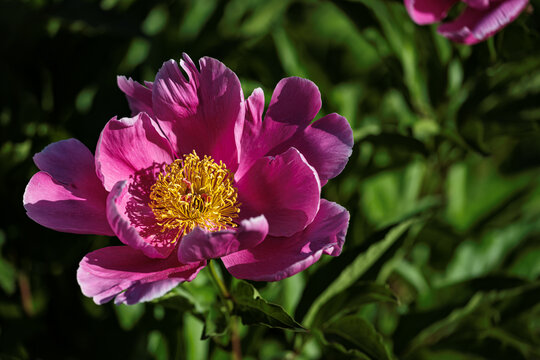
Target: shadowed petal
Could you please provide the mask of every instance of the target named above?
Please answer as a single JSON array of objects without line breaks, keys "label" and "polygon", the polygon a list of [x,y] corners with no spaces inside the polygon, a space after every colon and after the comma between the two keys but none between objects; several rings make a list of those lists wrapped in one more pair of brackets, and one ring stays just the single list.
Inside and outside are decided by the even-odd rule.
[{"label": "shadowed petal", "polygon": [[96,151],[96,167],[98,174],[101,178],[106,189],[110,191],[116,182],[125,180],[134,175],[136,171],[146,168],[155,164],[170,163],[174,158],[169,143],[156,127],[154,121],[145,113],[141,113],[132,118],[113,119],[109,121],[101,134]]},{"label": "shadowed petal", "polygon": [[240,216],[246,218],[264,214],[269,224],[269,234],[276,236],[289,236],[305,228],[314,218],[319,208],[320,192],[320,183],[317,173],[307,162],[302,154],[293,147],[278,156],[259,158],[237,184],[238,188],[239,200],[242,204]]},{"label": "shadowed petal", "polygon": [[43,226],[59,231],[84,234],[115,235],[107,222],[105,214],[105,207],[107,194],[96,174],[94,164],[94,157],[85,145],[75,139],[68,139],[51,144],[34,156],[34,160],[40,171],[32,177],[27,186],[23,198],[23,203],[29,217]]},{"label": "shadowed petal", "polygon": [[151,301],[152,300],[162,296],[174,288],[183,281],[178,279],[167,279],[164,280],[132,286],[125,291],[116,296],[115,300],[115,304],[123,304],[132,305],[141,302]]},{"label": "shadowed petal", "polygon": [[480,10],[469,7],[455,20],[451,22],[445,23],[439,26],[438,31],[440,34],[454,41],[470,45],[480,42],[492,36],[515,19],[524,10],[528,3],[528,0],[509,0],[500,2],[491,2],[490,6],[484,10]]},{"label": "shadowed petal", "polygon": [[100,249],[87,254],[80,263],[77,273],[77,279],[83,294],[94,299],[97,304],[102,304],[108,302],[116,296],[125,291],[125,293],[118,297],[116,302],[131,304],[142,301],[147,301],[160,296],[180,282],[193,280],[197,274],[206,264],[205,262],[186,264],[179,263],[175,254],[166,259],[150,259],[142,253],[127,246],[114,246]]},{"label": "shadowed petal", "polygon": [[175,240],[178,232],[175,230],[162,231],[162,227],[157,224],[152,211],[148,204],[150,200],[149,196],[150,192],[150,187],[153,182],[149,180],[159,171],[155,170],[149,174],[140,176],[136,180],[131,182],[125,181],[120,181],[113,187],[107,200],[107,215],[110,225],[120,240],[125,244],[134,249],[140,250],[147,256],[151,258],[165,258],[169,256],[176,245]]},{"label": "shadowed petal", "polygon": [[422,25],[438,22],[445,18],[449,10],[459,0],[405,0],[404,3],[407,10],[410,16],[415,23]]},{"label": "shadowed petal", "polygon": [[333,256],[339,256],[344,242],[349,220],[349,214],[347,210],[335,203],[322,199],[319,212],[314,220],[305,230],[290,237],[268,237],[259,245],[254,248],[244,250],[225,256],[222,260],[229,272],[236,278],[260,281],[277,281],[291,276],[307,268],[317,261],[323,253]]},{"label": "shadowed petal", "polygon": [[253,218],[247,219],[241,221],[240,226],[236,229],[211,232],[202,229],[198,227],[182,238],[179,247],[178,255],[179,261],[184,263],[197,262],[207,259],[218,258],[243,249],[251,248],[259,244],[264,239],[268,232],[268,223],[263,215]]}]

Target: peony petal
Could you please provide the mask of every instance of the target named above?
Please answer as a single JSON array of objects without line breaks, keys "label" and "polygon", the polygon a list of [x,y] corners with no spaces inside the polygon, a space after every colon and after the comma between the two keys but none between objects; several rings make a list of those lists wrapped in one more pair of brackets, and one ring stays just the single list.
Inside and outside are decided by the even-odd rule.
[{"label": "peony petal", "polygon": [[480,10],[469,7],[454,21],[442,24],[438,29],[439,33],[453,41],[470,45],[480,42],[490,37],[514,20],[527,6],[529,0],[508,0],[500,2],[492,2],[488,8],[484,10]]},{"label": "peony petal", "polygon": [[309,125],[321,108],[321,96],[317,86],[309,80],[296,77],[284,78],[277,84],[262,124],[261,134],[258,140],[261,144],[260,147],[266,151],[258,156],[271,155],[275,155],[281,153],[282,151],[275,150],[276,146],[283,150],[283,144],[289,142],[300,132]]},{"label": "peony petal", "polygon": [[240,161],[239,166],[235,174],[236,179],[240,179],[254,162],[260,157],[265,155],[267,151],[266,141],[261,141],[260,135],[262,128],[262,115],[264,110],[265,102],[263,90],[257,87],[245,101],[245,119],[240,144]]},{"label": "peony petal", "polygon": [[244,119],[244,104],[243,95],[239,80],[233,72],[220,62],[214,59],[206,57],[200,60],[200,73],[189,56],[185,55],[181,64],[187,75],[188,79],[183,76],[177,63],[172,60],[165,63],[156,76],[153,88],[153,103],[155,115],[161,120],[160,124],[170,140],[179,147],[175,150],[180,154],[190,153],[194,150],[200,155],[208,155],[219,161],[223,161],[231,171],[235,171],[238,165],[238,158],[237,145],[240,140]]},{"label": "peony petal", "polygon": [[291,147],[298,149],[306,159],[310,165],[314,167],[323,185],[330,179],[338,175],[345,167],[352,152],[353,140],[353,135],[351,127],[347,120],[342,116],[334,113],[323,117],[306,128],[287,141],[274,148],[268,155],[282,152]]},{"label": "peony petal", "polygon": [[85,145],[75,139],[68,139],[51,144],[42,151],[34,156],[34,160],[40,171],[32,177],[26,188],[23,198],[23,203],[29,217],[43,226],[59,231],[83,234],[115,235],[107,222],[105,214],[105,207],[107,194],[96,174],[94,164],[94,157]]},{"label": "peony petal", "polygon": [[490,3],[491,0],[463,0],[466,4],[474,8],[479,9],[485,9],[489,7]]},{"label": "peony petal", "polygon": [[132,118],[113,119],[109,121],[101,134],[96,151],[96,169],[106,189],[110,191],[116,182],[128,179],[139,170],[147,168],[155,164],[170,163],[174,158],[169,143],[156,127],[155,122],[145,113],[141,113]]},{"label": "peony petal", "polygon": [[[263,126],[268,129],[276,127],[277,123],[282,125],[278,127],[283,131],[288,130],[293,133],[298,126],[306,126],[315,118],[321,107],[321,96],[317,86],[309,80],[297,77],[290,77],[281,80],[275,87],[264,121]],[[287,139],[291,134],[283,134]]]},{"label": "peony petal", "polygon": [[281,81],[276,87],[268,110],[265,118],[261,124],[260,116],[264,102],[264,94],[254,92],[248,100],[248,105],[242,140],[241,163],[235,176],[237,180],[241,179],[256,160],[263,156],[274,156],[283,152],[292,147],[298,149],[306,158],[309,164],[315,168],[323,184],[340,173],[345,166],[352,151],[353,140],[352,129],[345,118],[336,114],[330,114],[310,124],[312,120],[320,108],[320,94],[317,87],[308,80],[297,78],[289,78]]},{"label": "peony petal", "polygon": [[184,263],[199,262],[206,259],[218,258],[240,250],[254,247],[264,240],[268,232],[268,223],[263,215],[254,218],[246,219],[241,221],[240,226],[236,229],[211,232],[202,229],[198,227],[182,238],[179,246],[178,257],[180,262]]},{"label": "peony petal", "polygon": [[450,8],[460,0],[404,0],[405,6],[410,16],[415,23],[422,25],[438,22],[445,18]]},{"label": "peony petal", "polygon": [[275,236],[289,236],[305,228],[313,219],[318,211],[320,196],[320,182],[316,171],[307,162],[303,155],[296,148],[291,148],[285,152],[275,157],[266,157],[258,159],[237,184],[240,204],[242,202],[241,217],[246,218],[264,214],[269,224],[269,234]]},{"label": "peony petal", "polygon": [[68,139],[53,143],[44,148],[41,152],[34,155],[33,159],[36,165],[40,170],[48,173],[57,181],[66,184],[82,183],[91,179],[97,179],[95,175],[94,161],[94,157],[88,148],[77,139]]},{"label": "peony petal", "polygon": [[125,291],[126,293],[117,298],[117,303],[124,303],[131,304],[141,301],[147,301],[162,295],[176,284],[183,281],[190,281],[194,279],[199,271],[207,264],[203,261],[199,263],[183,264],[178,262],[175,254],[166,259],[152,259],[148,258],[138,251],[126,246],[113,246],[99,249],[88,254],[81,260],[77,274],[78,282],[84,295],[92,297],[97,304],[102,304],[109,301],[119,294]]},{"label": "peony petal", "polygon": [[[147,205],[150,201],[149,195],[151,185],[153,181],[148,180],[145,175],[137,177],[136,181],[131,182],[127,181],[121,181],[116,184],[111,191],[107,200],[107,215],[109,222],[115,233],[122,242],[134,249],[142,251],[147,257],[154,258],[167,258],[175,248],[175,239],[178,231],[169,231],[163,232],[162,227],[157,224],[151,208]],[[153,178],[154,172],[149,176]]]},{"label": "peony petal", "polygon": [[125,291],[117,295],[115,299],[115,304],[124,304],[131,305],[142,302],[150,301],[164,295],[175,287],[184,280],[176,279],[167,279],[159,281],[132,286]]},{"label": "peony petal", "polygon": [[261,88],[256,88],[248,98],[245,102],[246,108],[246,112],[245,110],[246,117],[244,125],[244,129],[242,137],[242,141],[245,141],[254,138],[258,133],[262,124],[262,117],[264,109],[265,104],[264,93]]},{"label": "peony petal", "polygon": [[138,113],[143,112],[147,113],[149,116],[153,117],[152,96],[152,92],[151,88],[146,87],[133,80],[130,77],[129,79],[124,76],[118,76],[117,81],[118,87],[124,92],[126,96],[133,116],[137,115]]},{"label": "peony petal", "polygon": [[305,230],[290,237],[268,237],[257,247],[240,251],[223,257],[222,260],[229,272],[236,278],[260,281],[277,281],[291,276],[307,268],[317,261],[323,253],[333,256],[339,256],[344,243],[349,220],[349,214],[347,210],[335,203],[322,199],[320,209],[315,219]]}]

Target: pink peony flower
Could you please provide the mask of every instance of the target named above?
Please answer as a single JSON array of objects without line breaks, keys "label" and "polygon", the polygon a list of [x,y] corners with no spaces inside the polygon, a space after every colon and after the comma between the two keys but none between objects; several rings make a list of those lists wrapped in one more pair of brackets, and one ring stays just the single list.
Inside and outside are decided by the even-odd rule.
[{"label": "pink peony flower", "polygon": [[[482,41],[490,37],[514,20],[525,9],[529,2],[528,0],[461,0],[468,5],[461,15],[453,21],[442,23],[437,30],[440,34],[456,42],[471,45]],[[421,25],[434,23],[443,20],[452,6],[460,0],[404,0],[406,8],[413,21]]]},{"label": "pink peony flower", "polygon": [[159,297],[183,281],[191,281],[210,259],[221,258],[228,271],[237,278],[265,281],[275,281],[294,275],[318,261],[322,254],[340,255],[349,221],[348,211],[337,204],[320,198],[321,186],[341,172],[347,163],[353,143],[352,131],[346,119],[337,114],[331,114],[311,123],[321,107],[320,92],[311,81],[294,77],[281,80],[276,87],[263,121],[264,95],[258,88],[245,101],[237,76],[219,61],[207,57],[200,59],[200,71],[188,56],[184,55],[180,65],[185,72],[186,78],[175,61],[167,61],[156,75],[155,82],[143,85],[124,77],[118,77],[119,88],[126,94],[133,114],[133,118],[111,119],[101,133],[94,156],[81,142],[71,139],[51,144],[33,158],[40,172],[31,178],[24,195],[24,205],[29,217],[44,226],[63,232],[117,236],[124,245],[106,247],[87,254],[80,263],[77,278],[83,293],[100,305],[114,298],[116,303],[131,304]]}]

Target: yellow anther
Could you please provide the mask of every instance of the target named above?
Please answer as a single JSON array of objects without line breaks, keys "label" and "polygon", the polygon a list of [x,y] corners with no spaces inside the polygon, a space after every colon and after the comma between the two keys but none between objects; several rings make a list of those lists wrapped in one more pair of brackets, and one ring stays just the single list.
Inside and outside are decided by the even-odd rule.
[{"label": "yellow anther", "polygon": [[237,200],[237,190],[233,183],[233,175],[222,162],[218,164],[210,157],[205,155],[201,160],[195,151],[182,159],[178,159],[167,166],[159,175],[155,183],[151,188],[149,205],[153,212],[158,224],[162,227],[162,231],[175,229],[179,230],[174,242],[197,226],[213,231],[238,226],[233,221],[238,215],[240,205]]}]

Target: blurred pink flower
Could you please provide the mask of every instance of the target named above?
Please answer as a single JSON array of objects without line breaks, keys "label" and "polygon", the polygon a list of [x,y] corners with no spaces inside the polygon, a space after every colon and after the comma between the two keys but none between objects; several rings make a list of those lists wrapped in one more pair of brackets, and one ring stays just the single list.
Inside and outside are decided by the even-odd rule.
[{"label": "blurred pink flower", "polygon": [[322,254],[340,255],[349,221],[349,213],[340,205],[320,198],[322,185],[341,172],[347,163],[353,144],[352,131],[346,119],[335,112],[312,122],[322,105],[319,90],[311,81],[294,77],[281,80],[276,87],[263,121],[264,97],[262,89],[257,89],[245,100],[237,76],[219,61],[207,57],[200,59],[200,71],[188,56],[184,55],[180,65],[185,72],[185,77],[175,60],[166,62],[156,75],[155,82],[143,85],[124,77],[118,77],[119,88],[126,94],[133,114],[133,118],[111,119],[101,133],[94,156],[81,142],[71,139],[51,144],[33,158],[40,172],[31,178],[24,195],[24,205],[29,217],[44,226],[63,232],[117,236],[126,246],[110,246],[88,253],[81,262],[76,276],[83,292],[99,304],[115,299],[116,303],[131,304],[159,297],[183,281],[191,281],[211,258],[221,258],[228,271],[237,278],[265,281],[275,281],[294,275],[316,262]]},{"label": "blurred pink flower", "polygon": [[[439,26],[438,32],[442,35],[453,41],[470,45],[483,41],[493,35],[511,22],[515,20],[521,12],[525,9],[529,2],[528,0],[461,0],[468,5],[463,13],[453,21],[445,22]],[[406,8],[413,21],[421,25],[435,23],[443,20],[452,6],[456,4],[459,0],[404,0]]]}]

